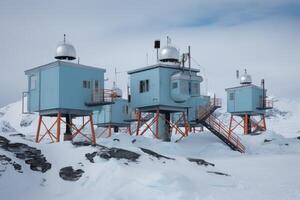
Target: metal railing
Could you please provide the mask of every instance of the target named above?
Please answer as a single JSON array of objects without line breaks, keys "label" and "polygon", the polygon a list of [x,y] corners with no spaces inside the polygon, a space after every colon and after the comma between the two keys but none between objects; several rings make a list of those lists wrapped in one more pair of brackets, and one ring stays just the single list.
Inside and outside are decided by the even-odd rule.
[{"label": "metal railing", "polygon": [[265,99],[263,100],[262,100],[259,102],[259,106],[256,108],[262,110],[268,109],[272,109],[273,107],[273,100],[271,99]]},{"label": "metal railing", "polygon": [[271,99],[265,99],[264,104],[265,109],[266,108],[270,108],[268,109],[273,108],[273,100]]},{"label": "metal railing", "polygon": [[209,102],[206,106],[202,106],[198,107],[196,114],[197,116],[195,117],[199,120],[202,120],[203,119],[209,115],[211,110],[215,108],[218,108],[222,106],[222,100],[221,98],[217,98],[213,97],[215,98],[211,98]]},{"label": "metal railing", "polygon": [[117,93],[113,90],[105,89],[92,89],[91,100],[89,103],[96,104],[98,103],[113,102],[116,97],[117,97]]},{"label": "metal railing", "polygon": [[244,153],[245,151],[245,147],[241,142],[241,140],[239,136],[237,135],[231,130],[219,119],[213,115],[210,115],[206,120],[207,123],[220,134],[232,143],[240,152]]}]

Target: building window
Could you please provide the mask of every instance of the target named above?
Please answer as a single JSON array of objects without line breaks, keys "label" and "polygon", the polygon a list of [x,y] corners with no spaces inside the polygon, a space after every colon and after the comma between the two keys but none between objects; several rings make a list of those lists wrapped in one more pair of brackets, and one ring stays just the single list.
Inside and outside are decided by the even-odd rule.
[{"label": "building window", "polygon": [[31,75],[33,76],[30,76],[30,90],[32,90],[36,89],[36,87],[37,77],[35,75]]},{"label": "building window", "polygon": [[200,95],[200,83],[191,83],[190,94],[191,95]]},{"label": "building window", "polygon": [[235,98],[235,94],[236,93],[232,92],[230,93],[229,94],[229,100],[233,101]]},{"label": "building window", "polygon": [[172,89],[174,89],[178,88],[178,82],[174,82],[173,84],[172,82]]},{"label": "building window", "polygon": [[149,90],[149,80],[143,80],[139,82],[139,89],[140,93],[148,92]]},{"label": "building window", "polygon": [[99,84],[98,80],[95,80],[94,84],[96,85],[94,85],[96,90],[97,89],[99,88]]},{"label": "building window", "polygon": [[84,80],[83,83],[83,88],[88,88],[88,90],[91,86],[91,85],[90,81]]},{"label": "building window", "polygon": [[123,113],[128,114],[129,110],[128,112],[128,105],[124,105],[123,108]]}]

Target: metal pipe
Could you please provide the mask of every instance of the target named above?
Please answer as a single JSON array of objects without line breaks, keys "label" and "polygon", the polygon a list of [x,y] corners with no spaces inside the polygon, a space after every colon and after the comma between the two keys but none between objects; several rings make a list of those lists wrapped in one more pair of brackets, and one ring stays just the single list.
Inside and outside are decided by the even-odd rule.
[{"label": "metal pipe", "polygon": [[263,95],[262,100],[263,100],[262,105],[263,109],[266,107],[265,102],[266,104],[265,100],[266,96],[265,98],[265,82],[263,78],[261,81],[263,91]]},{"label": "metal pipe", "polygon": [[188,47],[188,59],[189,69],[189,73],[191,77],[191,49],[189,45]]}]

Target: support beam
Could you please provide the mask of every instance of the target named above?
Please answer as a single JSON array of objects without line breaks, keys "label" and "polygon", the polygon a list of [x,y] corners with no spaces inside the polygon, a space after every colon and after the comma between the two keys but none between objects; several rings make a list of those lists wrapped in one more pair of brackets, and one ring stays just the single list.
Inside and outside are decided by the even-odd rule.
[{"label": "support beam", "polygon": [[60,127],[61,123],[61,114],[60,111],[57,115],[57,123],[56,138],[56,142],[60,142],[60,137],[61,125]]}]

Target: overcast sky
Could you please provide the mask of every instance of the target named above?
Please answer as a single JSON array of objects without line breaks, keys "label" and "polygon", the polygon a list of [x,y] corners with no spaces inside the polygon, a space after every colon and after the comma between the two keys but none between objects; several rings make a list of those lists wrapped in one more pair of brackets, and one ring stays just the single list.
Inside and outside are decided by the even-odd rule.
[{"label": "overcast sky", "polygon": [[0,106],[19,100],[22,92],[27,90],[27,81],[24,74],[24,70],[54,61],[54,54],[56,46],[63,38],[63,34],[67,33],[67,38],[75,47],[82,64],[107,68],[107,87],[111,87],[111,82],[115,80],[114,69],[117,68],[117,84],[125,90],[128,79],[126,71],[155,63],[155,52],[153,48],[153,40],[160,39],[164,45],[167,36],[171,36],[173,44],[183,52],[191,45],[194,68],[199,68],[205,81],[202,85],[202,92],[208,91],[222,97],[226,94],[224,89],[238,84],[235,75],[235,70],[247,68],[256,84],[260,84],[260,79],[265,77],[268,94],[279,98],[284,97],[300,101],[300,0],[225,0],[221,1],[203,0],[175,0],[165,1],[161,0],[149,1],[138,0],[74,1],[52,0],[47,1],[35,0],[0,0],[0,70],[1,74],[0,83]]}]

